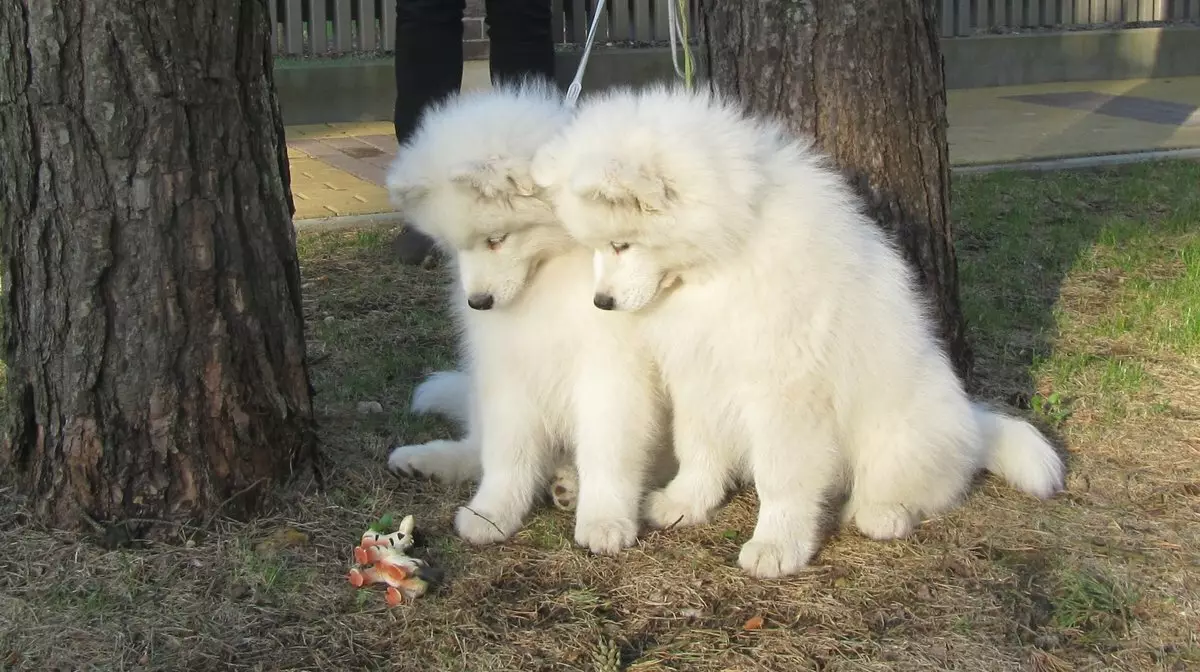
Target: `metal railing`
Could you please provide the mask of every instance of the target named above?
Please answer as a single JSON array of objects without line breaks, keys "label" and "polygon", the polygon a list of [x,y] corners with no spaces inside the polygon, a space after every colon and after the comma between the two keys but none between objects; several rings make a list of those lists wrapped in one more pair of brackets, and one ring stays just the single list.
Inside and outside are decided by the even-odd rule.
[{"label": "metal railing", "polygon": [[[943,37],[961,36],[1042,28],[1079,27],[1165,22],[1200,21],[1200,0],[941,0],[940,26]],[[395,0],[269,0],[276,54],[290,56],[318,56],[391,51],[395,44]],[[668,38],[667,3],[674,0],[613,0],[607,3],[597,37],[599,43],[643,44],[665,42]],[[583,41],[596,0],[553,0],[553,31],[558,43],[575,44]],[[696,3],[691,2],[693,16]]]}]

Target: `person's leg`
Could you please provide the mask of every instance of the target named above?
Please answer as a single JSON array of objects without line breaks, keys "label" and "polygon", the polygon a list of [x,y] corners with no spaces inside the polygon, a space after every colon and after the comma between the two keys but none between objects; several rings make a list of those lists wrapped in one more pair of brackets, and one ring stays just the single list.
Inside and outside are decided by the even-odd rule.
[{"label": "person's leg", "polygon": [[[415,130],[422,114],[429,105],[459,90],[463,73],[463,53],[462,49],[464,0],[396,0],[396,43],[394,55],[396,94],[394,113],[395,136],[402,146]],[[394,242],[394,249],[402,263],[413,265],[423,263],[433,253],[433,240],[407,226]]]},{"label": "person's leg", "polygon": [[554,43],[551,31],[551,0],[486,0],[486,21],[490,46],[490,65],[491,79],[494,84],[516,81],[528,76],[539,76],[553,81],[555,68]]},{"label": "person's leg", "polygon": [[415,130],[421,114],[428,105],[459,90],[463,74],[462,25],[465,0],[396,0],[396,43],[394,55],[396,90],[394,116],[395,132],[398,142],[403,144]]}]

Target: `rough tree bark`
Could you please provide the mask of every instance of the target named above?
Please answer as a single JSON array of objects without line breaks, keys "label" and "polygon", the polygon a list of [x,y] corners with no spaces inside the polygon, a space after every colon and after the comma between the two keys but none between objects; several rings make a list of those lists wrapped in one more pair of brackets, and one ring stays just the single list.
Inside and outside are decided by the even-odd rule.
[{"label": "rough tree bark", "polygon": [[960,377],[969,384],[972,359],[958,298],[957,269],[949,209],[949,173],[944,80],[935,6],[931,0],[701,0],[701,28],[709,75],[717,89],[739,96],[751,112],[775,116],[795,131],[813,136],[854,182],[877,222],[893,233],[916,271],[941,322],[941,334]]},{"label": "rough tree bark", "polygon": [[266,0],[109,0],[105,2],[0,0],[0,224],[2,228],[4,335],[9,411],[0,467],[15,477],[45,523],[68,528],[119,525],[131,534],[154,533],[147,520],[185,521],[214,514],[251,514],[271,485],[314,456],[316,448],[283,128],[274,90]]}]

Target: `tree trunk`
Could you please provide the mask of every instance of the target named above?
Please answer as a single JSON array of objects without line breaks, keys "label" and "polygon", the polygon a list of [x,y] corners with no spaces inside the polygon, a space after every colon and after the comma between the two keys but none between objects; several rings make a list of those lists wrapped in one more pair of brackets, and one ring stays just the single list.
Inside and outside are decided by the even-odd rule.
[{"label": "tree trunk", "polygon": [[949,212],[950,181],[946,132],[946,101],[936,11],[932,0],[701,0],[702,29],[710,77],[719,90],[739,96],[753,113],[776,116],[794,131],[814,136],[854,183],[876,221],[894,235],[918,274],[941,325],[941,334],[960,378],[969,383],[972,359],[958,298],[957,269]]},{"label": "tree trunk", "polygon": [[4,331],[8,395],[7,439],[0,451],[0,468],[14,476],[44,522],[64,528],[119,525],[130,534],[156,533],[150,522],[182,522],[216,514],[243,516],[254,511],[271,485],[314,457],[316,448],[283,128],[274,89],[265,0],[109,0],[104,2],[0,0],[0,224],[2,228]]}]

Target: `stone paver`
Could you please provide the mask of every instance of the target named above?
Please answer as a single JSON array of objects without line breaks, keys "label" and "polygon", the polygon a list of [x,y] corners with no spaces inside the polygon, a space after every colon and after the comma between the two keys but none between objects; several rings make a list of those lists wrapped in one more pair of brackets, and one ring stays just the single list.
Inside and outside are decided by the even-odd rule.
[{"label": "stone paver", "polygon": [[[1200,147],[1200,77],[1067,83],[949,91],[948,96],[949,139],[951,163],[962,166],[1090,155]],[[292,168],[292,185],[297,211],[296,220],[387,212],[392,210],[384,187],[387,168],[397,149],[391,122],[373,122],[287,127],[288,153]]]}]

